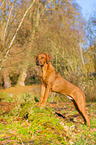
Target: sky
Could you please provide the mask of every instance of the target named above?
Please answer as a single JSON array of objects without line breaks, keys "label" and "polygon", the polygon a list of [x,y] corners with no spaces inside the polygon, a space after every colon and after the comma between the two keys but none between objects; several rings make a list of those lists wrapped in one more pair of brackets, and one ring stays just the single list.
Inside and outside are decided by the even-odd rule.
[{"label": "sky", "polygon": [[[91,17],[90,16],[92,17],[95,13],[95,17],[96,16],[95,12],[96,14],[96,0],[73,0],[77,3],[77,5],[78,3],[81,8],[81,13],[82,13],[85,20],[87,20]],[[83,47],[88,47],[90,43],[90,41],[88,41],[86,45],[86,46]]]},{"label": "sky", "polygon": [[94,9],[96,9],[96,0],[76,0],[76,1],[80,6],[82,9],[81,11],[85,19],[87,20],[89,17],[90,16],[93,14]]}]

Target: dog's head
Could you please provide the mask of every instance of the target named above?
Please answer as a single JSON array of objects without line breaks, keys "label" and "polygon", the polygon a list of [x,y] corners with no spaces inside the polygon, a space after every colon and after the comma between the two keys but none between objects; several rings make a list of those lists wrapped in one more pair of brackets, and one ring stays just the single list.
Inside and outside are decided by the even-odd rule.
[{"label": "dog's head", "polygon": [[48,63],[51,59],[52,57],[48,54],[38,54],[36,58],[35,57],[36,61],[36,65],[41,66],[42,66],[46,63]]}]

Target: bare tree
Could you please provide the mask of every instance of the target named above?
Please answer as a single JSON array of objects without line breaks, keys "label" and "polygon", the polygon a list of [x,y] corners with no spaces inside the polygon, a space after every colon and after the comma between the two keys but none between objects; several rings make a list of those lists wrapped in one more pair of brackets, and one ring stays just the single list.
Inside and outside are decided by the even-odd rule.
[{"label": "bare tree", "polygon": [[[68,74],[75,73],[78,69],[78,65],[80,65],[81,57],[79,56],[80,50],[78,44],[84,40],[82,39],[84,35],[83,30],[83,22],[81,16],[79,12],[76,8],[76,6],[73,6],[72,1],[66,0],[57,1],[55,0],[48,0],[50,1],[44,0],[36,0],[30,1],[32,0],[28,0],[22,1],[24,0],[17,1],[15,0],[10,3],[9,4],[10,0],[4,3],[9,6],[8,13],[8,15],[4,14],[3,14],[6,7],[3,2],[3,0],[2,1],[1,9],[2,13],[1,17],[2,17],[0,25],[2,26],[2,29],[0,29],[0,40],[1,46],[0,50],[1,54],[0,59],[1,64],[0,69],[3,70],[3,68],[7,68],[10,72],[8,73],[9,75],[12,71],[16,71],[19,75],[17,83],[17,85],[25,85],[24,81],[25,81],[27,74],[27,70],[30,65],[34,66],[35,64],[34,58],[36,54],[40,52],[44,52],[46,53],[50,52],[55,59],[52,60],[57,69],[63,73],[67,74],[68,71],[69,73]],[[62,60],[62,66],[60,63]],[[6,21],[3,20],[5,19]]]}]

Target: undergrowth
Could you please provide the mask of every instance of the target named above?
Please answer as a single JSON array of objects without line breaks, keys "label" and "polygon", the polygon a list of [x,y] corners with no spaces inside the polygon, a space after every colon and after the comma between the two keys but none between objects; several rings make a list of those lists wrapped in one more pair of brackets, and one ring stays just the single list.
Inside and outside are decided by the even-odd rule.
[{"label": "undergrowth", "polygon": [[[48,105],[45,107],[41,109],[37,104],[39,98],[38,96],[34,96],[30,93],[25,93],[27,94],[19,94],[19,95],[15,97],[11,97],[9,94],[1,95],[3,98],[2,102],[14,102],[14,108],[10,110],[6,115],[6,113],[0,116],[0,143],[7,144],[16,144],[31,144],[35,145],[42,144],[47,145],[45,144],[52,145],[50,144],[55,145],[55,144],[60,145],[77,144],[75,145],[84,144],[85,145],[90,144],[95,145],[95,139],[96,135],[94,131],[96,126],[95,123],[96,120],[94,118],[91,122],[93,125],[93,130],[89,129],[91,128],[80,123],[78,126],[71,122],[69,123],[67,122],[62,118],[57,117],[53,108]],[[91,107],[90,112],[95,107]],[[50,98],[48,102],[52,101]],[[93,113],[94,115],[95,111],[95,109]],[[56,96],[53,101],[55,100]],[[94,105],[92,106],[95,106],[95,102]]]}]

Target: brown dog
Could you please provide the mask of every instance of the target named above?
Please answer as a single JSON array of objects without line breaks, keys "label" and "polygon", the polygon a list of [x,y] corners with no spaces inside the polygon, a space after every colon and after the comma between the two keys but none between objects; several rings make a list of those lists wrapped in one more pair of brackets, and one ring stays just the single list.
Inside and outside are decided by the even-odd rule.
[{"label": "brown dog", "polygon": [[[50,92],[51,91],[57,92],[63,94],[68,97],[68,98],[72,100],[72,101],[75,106],[76,110],[80,113],[84,120],[85,125],[86,123],[86,121],[89,126],[90,126],[90,119],[87,113],[86,114],[85,103],[85,96],[83,92],[76,86],[72,84],[63,78],[62,78],[60,74],[57,73],[51,63],[52,62],[48,62],[51,60],[51,56],[47,54],[38,54],[36,58],[36,65],[42,66],[41,67],[42,71],[41,76],[41,95],[40,99],[39,104],[41,104],[41,106],[45,106]],[[46,92],[45,93],[45,88],[46,88]],[[45,94],[45,98],[44,95],[44,93]],[[44,96],[44,100],[43,99]]]}]

